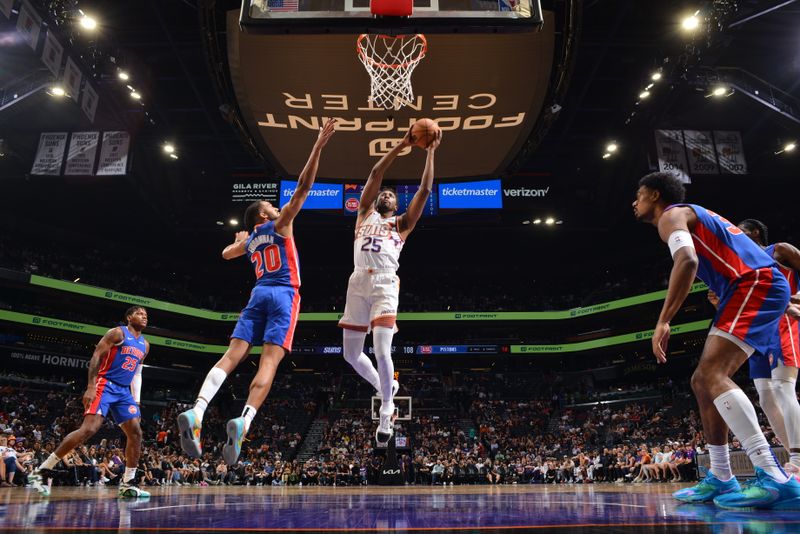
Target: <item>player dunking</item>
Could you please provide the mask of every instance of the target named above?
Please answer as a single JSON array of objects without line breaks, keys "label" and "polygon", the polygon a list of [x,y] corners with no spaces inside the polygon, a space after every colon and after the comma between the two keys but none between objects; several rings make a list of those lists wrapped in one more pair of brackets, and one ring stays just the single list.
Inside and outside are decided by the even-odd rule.
[{"label": "player dunking", "polygon": [[[747,508],[800,509],[800,483],[785,473],[778,464],[759,426],[753,405],[744,393],[730,378],[755,351],[766,352],[789,302],[789,285],[772,258],[765,253],[737,227],[719,215],[697,205],[683,204],[685,190],[678,178],[668,173],[653,173],[641,178],[633,207],[635,216],[640,220],[655,225],[662,240],[668,244],[674,261],[666,296],[652,339],[652,349],[659,363],[665,363],[670,332],[670,322],[682,306],[696,275],[720,296],[720,304],[697,367],[691,379],[691,384],[696,397],[710,454],[711,468],[707,476],[696,486],[675,492],[673,497],[686,502],[714,501],[718,506],[735,509]],[[727,453],[728,427],[738,438],[755,468],[756,481],[742,490],[732,473]]]},{"label": "player dunking", "polygon": [[142,433],[140,426],[140,402],[142,362],[149,352],[149,344],[141,333],[147,325],[147,312],[143,307],[133,306],[125,312],[126,325],[110,329],[100,340],[89,363],[88,384],[82,400],[85,409],[83,422],[80,428],[68,434],[59,446],[29,477],[34,488],[44,495],[49,495],[50,490],[44,479],[67,454],[93,436],[99,429],[105,417],[110,415],[126,435],[125,463],[126,467],[118,492],[119,497],[150,497],[149,493],[139,488],[134,481],[141,451]]},{"label": "player dunking", "polygon": [[[399,296],[399,279],[396,274],[403,245],[419,220],[432,189],[434,174],[434,153],[441,141],[441,132],[427,149],[426,162],[420,185],[405,214],[397,216],[397,196],[391,189],[381,190],[383,175],[400,152],[413,144],[410,132],[373,167],[361,195],[354,240],[354,271],[349,279],[345,309],[339,325],[343,330],[343,350],[346,361],[380,393],[381,401],[379,423],[376,433],[376,441],[381,444],[387,444],[393,434],[394,396],[398,386],[394,378],[394,367],[391,355],[392,338],[394,334]],[[372,329],[373,341],[377,364],[377,370],[363,351],[366,334]]]},{"label": "player dunking", "polygon": [[256,281],[247,306],[242,312],[231,336],[229,348],[206,377],[193,408],[178,415],[181,446],[189,456],[198,457],[202,454],[200,438],[202,421],[205,410],[227,377],[249,353],[251,345],[263,346],[257,373],[251,383],[247,400],[241,416],[230,420],[226,427],[228,438],[223,448],[223,459],[230,465],[235,464],[241,450],[242,442],[256,413],[268,395],[278,366],[286,353],[291,351],[294,332],[299,313],[300,297],[299,293],[300,279],[298,256],[293,236],[293,221],[302,207],[314,183],[322,150],[334,132],[336,121],[331,119],[321,128],[308,160],[298,180],[297,188],[289,201],[280,211],[266,201],[253,202],[245,211],[245,225],[250,231],[237,232],[235,242],[224,249],[221,256],[228,260],[247,255],[255,271]]}]

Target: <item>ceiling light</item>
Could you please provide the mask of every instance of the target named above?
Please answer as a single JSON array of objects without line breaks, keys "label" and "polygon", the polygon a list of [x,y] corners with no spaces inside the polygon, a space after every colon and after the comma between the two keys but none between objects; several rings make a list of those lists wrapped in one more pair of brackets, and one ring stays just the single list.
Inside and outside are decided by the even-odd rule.
[{"label": "ceiling light", "polygon": [[130,96],[134,99],[136,100],[140,100],[141,99],[141,95],[135,91],[133,91]]},{"label": "ceiling light", "polygon": [[175,152],[175,146],[170,143],[165,143],[162,147],[163,151],[168,154],[171,154]]},{"label": "ceiling light", "polygon": [[118,78],[123,81],[128,81],[129,79],[129,75],[127,72],[123,71],[119,71],[118,74]]},{"label": "ceiling light", "polygon": [[176,160],[178,159],[178,155],[173,153],[169,154],[169,156],[170,158]]},{"label": "ceiling light", "polygon": [[728,89],[726,87],[722,86],[718,86],[713,89],[711,94],[714,96],[719,97],[723,96],[727,93]]},{"label": "ceiling light", "polygon": [[219,226],[223,226],[225,222],[217,220],[219,221],[216,221],[216,224]]},{"label": "ceiling light", "polygon": [[662,73],[659,71],[655,71],[651,76],[651,80],[655,82],[661,80],[662,78]]},{"label": "ceiling light", "polygon": [[602,155],[603,159],[608,159],[613,155],[610,153],[606,152],[603,156]]},{"label": "ceiling light", "polygon": [[239,225],[237,220],[232,218],[232,219],[229,220],[229,224],[233,226]]},{"label": "ceiling light", "polygon": [[537,225],[541,224],[542,220],[539,218],[537,218],[532,221],[533,223],[533,224]]},{"label": "ceiling light", "polygon": [[612,153],[617,151],[618,150],[618,146],[615,141],[614,143],[613,141],[607,145],[606,150],[608,153]]},{"label": "ceiling light", "polygon": [[557,220],[555,224],[559,225],[563,224],[563,220]]},{"label": "ceiling light", "polygon": [[697,15],[698,13],[697,11],[696,13],[683,19],[681,23],[682,28],[688,31],[692,31],[698,28],[700,23],[700,20]]},{"label": "ceiling light", "polygon": [[521,223],[524,225],[530,225],[531,223],[531,221],[529,220],[525,220]]},{"label": "ceiling light", "polygon": [[795,150],[796,148],[796,144],[795,142],[791,142],[785,145],[783,150],[786,152],[791,152]]},{"label": "ceiling light", "polygon": [[555,223],[555,219],[551,217],[549,217],[545,220],[545,224],[548,225],[552,225]]},{"label": "ceiling light", "polygon": [[89,16],[84,14],[80,19],[80,23],[81,27],[87,30],[95,30],[98,24],[96,20]]},{"label": "ceiling light", "polygon": [[650,96],[650,92],[647,90],[645,90],[639,94],[639,98],[641,99],[645,99],[649,97]]},{"label": "ceiling light", "polygon": [[49,89],[48,93],[52,96],[58,97],[62,97],[66,96],[66,91],[60,86],[53,86]]},{"label": "ceiling light", "polygon": [[644,89],[648,91],[655,85],[652,83],[651,83]]}]

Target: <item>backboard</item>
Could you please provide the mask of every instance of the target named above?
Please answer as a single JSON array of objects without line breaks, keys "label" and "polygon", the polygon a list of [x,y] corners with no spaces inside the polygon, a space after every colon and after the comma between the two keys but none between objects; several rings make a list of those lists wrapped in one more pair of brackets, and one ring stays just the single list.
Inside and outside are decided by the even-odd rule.
[{"label": "backboard", "polygon": [[[412,417],[412,397],[408,396],[394,396],[395,412],[398,421],[410,421]],[[379,411],[381,404],[381,398],[374,395],[371,399],[371,418],[375,421],[379,420]]]}]

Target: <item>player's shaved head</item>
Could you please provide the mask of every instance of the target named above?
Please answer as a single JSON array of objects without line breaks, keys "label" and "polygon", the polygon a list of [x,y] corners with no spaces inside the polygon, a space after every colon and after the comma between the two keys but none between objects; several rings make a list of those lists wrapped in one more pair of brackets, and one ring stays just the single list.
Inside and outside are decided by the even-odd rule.
[{"label": "player's shaved head", "polygon": [[644,176],[639,181],[639,185],[658,192],[661,200],[669,205],[681,203],[684,201],[686,192],[683,184],[677,176],[671,173],[665,172],[655,172]]}]

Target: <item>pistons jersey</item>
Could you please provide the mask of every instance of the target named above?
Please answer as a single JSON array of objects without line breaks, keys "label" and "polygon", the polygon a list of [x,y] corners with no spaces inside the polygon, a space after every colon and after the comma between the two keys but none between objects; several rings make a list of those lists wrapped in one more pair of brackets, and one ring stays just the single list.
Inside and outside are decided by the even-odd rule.
[{"label": "pistons jersey", "polygon": [[146,343],[143,335],[136,336],[125,326],[120,326],[124,339],[118,344],[112,347],[102,359],[97,376],[98,380],[105,379],[121,386],[129,386],[137,369],[146,353]]},{"label": "pistons jersey", "polygon": [[395,270],[399,269],[399,258],[404,242],[397,227],[398,216],[383,218],[377,211],[372,211],[361,223],[356,229],[354,245],[354,264],[356,268],[367,269]]},{"label": "pistons jersey", "polygon": [[709,288],[722,298],[726,296],[730,288],[741,278],[760,269],[776,267],[777,263],[740,229],[722,216],[700,206],[692,204],[675,204],[667,209],[682,206],[691,207],[697,217],[697,223],[691,234],[699,261],[697,277],[707,284]]},{"label": "pistons jersey", "polygon": [[275,231],[275,221],[269,221],[256,227],[247,240],[245,246],[246,254],[254,268],[256,279],[256,285],[269,286],[287,286],[296,288],[300,287],[300,276],[298,256],[293,237],[284,237]]}]

